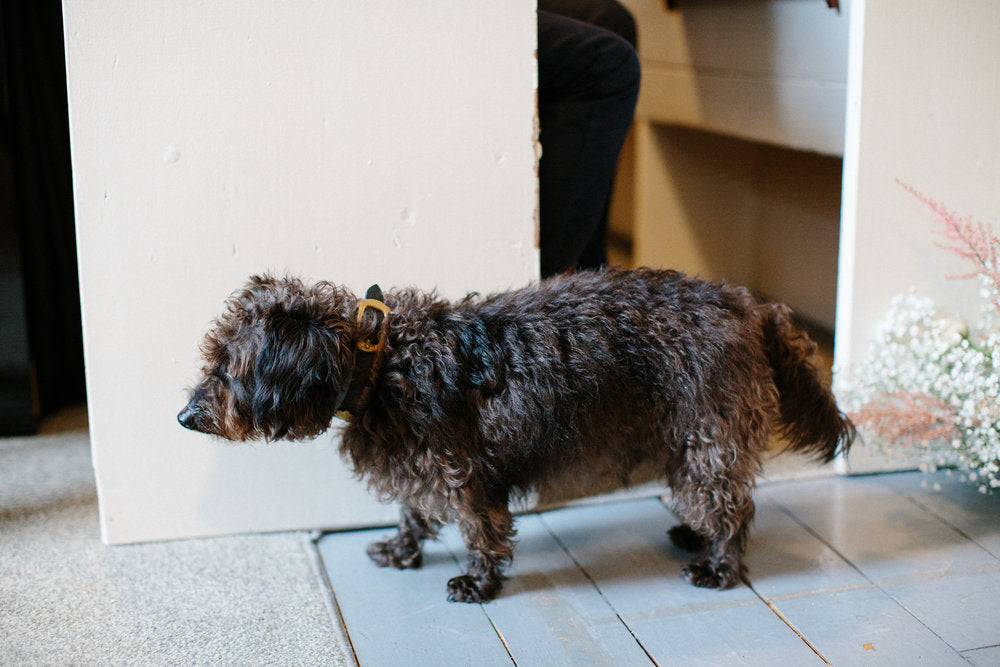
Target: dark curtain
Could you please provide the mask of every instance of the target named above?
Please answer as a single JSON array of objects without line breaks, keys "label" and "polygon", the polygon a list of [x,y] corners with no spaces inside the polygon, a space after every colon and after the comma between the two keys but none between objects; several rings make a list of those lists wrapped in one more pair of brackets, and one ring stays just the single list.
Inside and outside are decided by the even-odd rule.
[{"label": "dark curtain", "polygon": [[75,241],[65,67],[60,0],[0,3],[0,50],[3,98],[2,147],[10,163],[5,188],[12,193],[11,201],[0,213],[14,218],[3,222],[3,228],[17,235],[32,380],[34,418],[85,400],[82,335]]}]

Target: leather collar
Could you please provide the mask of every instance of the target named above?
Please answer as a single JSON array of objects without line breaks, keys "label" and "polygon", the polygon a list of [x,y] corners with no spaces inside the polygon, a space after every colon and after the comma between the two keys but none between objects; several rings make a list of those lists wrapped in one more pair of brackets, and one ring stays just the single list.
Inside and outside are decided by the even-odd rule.
[{"label": "leather collar", "polygon": [[383,295],[378,285],[373,285],[368,289],[365,299],[358,301],[357,326],[361,328],[366,311],[371,310],[376,318],[374,332],[371,336],[358,338],[355,345],[354,360],[350,381],[341,391],[337,401],[335,416],[348,422],[368,398],[382,364],[388,331],[390,309],[383,301]]}]

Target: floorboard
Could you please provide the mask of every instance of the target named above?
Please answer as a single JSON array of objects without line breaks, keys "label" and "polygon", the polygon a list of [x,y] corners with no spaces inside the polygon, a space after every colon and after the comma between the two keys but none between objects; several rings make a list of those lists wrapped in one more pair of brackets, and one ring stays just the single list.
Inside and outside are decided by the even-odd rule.
[{"label": "floorboard", "polygon": [[924,664],[937,666],[962,665],[965,661],[958,653],[876,587],[869,587],[836,592],[822,593],[779,600],[774,603],[790,621],[816,648],[831,665],[899,666]]},{"label": "floorboard", "polygon": [[[546,527],[538,515],[526,515],[519,519],[516,557],[500,597],[483,608],[504,639],[516,663],[521,666],[538,665],[581,665],[648,664],[649,660],[641,647],[600,592],[564,550]],[[455,554],[464,554],[464,547],[457,531],[449,531],[443,539]]]},{"label": "floorboard", "polygon": [[928,580],[897,585],[883,586],[883,590],[911,614],[957,650],[962,651],[987,646],[996,642],[1000,628],[1000,563],[990,571],[940,577]]},{"label": "floorboard", "polygon": [[822,664],[813,651],[745,585],[723,591],[693,587],[681,577],[681,569],[690,555],[673,547],[666,536],[666,529],[679,522],[657,498],[637,501],[571,508],[546,513],[543,518],[580,565],[586,570],[644,647],[661,664],[775,664],[784,660],[792,664]]},{"label": "floorboard", "polygon": [[997,559],[979,545],[965,537],[952,525],[912,501],[878,476],[832,478],[776,485],[761,490],[761,496],[775,500],[802,524],[807,526],[872,581],[919,579],[933,573],[965,572],[996,563]]},{"label": "floorboard", "polygon": [[967,651],[962,654],[967,661],[976,667],[995,667],[1000,664],[1000,645]]},{"label": "floorboard", "polygon": [[1000,559],[1000,495],[1000,488],[989,495],[978,491],[975,485],[963,480],[963,475],[953,471],[942,471],[932,475],[900,474],[878,476],[878,482],[907,496],[930,512],[948,523],[992,554],[995,558]]},{"label": "floorboard", "polygon": [[768,598],[870,586],[871,582],[838,553],[784,510],[781,506],[763,491],[758,493],[756,514],[745,560],[753,587],[759,593]]},{"label": "floorboard", "polygon": [[339,533],[319,540],[319,550],[357,658],[361,665],[432,665],[512,665],[511,658],[481,606],[452,604],[446,601],[446,581],[462,570],[446,546],[439,542],[428,543],[425,549],[423,565],[420,569],[403,571],[374,567],[364,551],[368,543],[388,533],[384,530]]},{"label": "floorboard", "polygon": [[762,485],[757,496],[757,513],[746,557],[751,582],[726,591],[698,589],[682,579],[681,568],[690,556],[671,545],[665,531],[679,521],[658,498],[606,502],[519,516],[515,560],[500,598],[485,606],[447,603],[446,580],[460,572],[466,554],[455,527],[446,527],[439,541],[426,544],[423,569],[402,572],[377,568],[366,558],[364,547],[390,530],[329,534],[319,540],[319,549],[361,665],[485,664],[508,665],[730,665],[815,664],[856,665],[946,664],[1000,665],[1000,556],[1000,496],[983,496],[953,475],[907,473],[858,477],[830,477]]}]

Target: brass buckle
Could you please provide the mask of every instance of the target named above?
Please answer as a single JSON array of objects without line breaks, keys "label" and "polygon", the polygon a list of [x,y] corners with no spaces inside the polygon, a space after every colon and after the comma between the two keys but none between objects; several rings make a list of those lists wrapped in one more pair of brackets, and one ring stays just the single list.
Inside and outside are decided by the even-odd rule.
[{"label": "brass buckle", "polygon": [[378,310],[383,313],[383,317],[379,332],[379,338],[377,343],[373,344],[366,340],[361,340],[357,342],[357,347],[361,350],[367,353],[372,353],[380,351],[385,345],[388,326],[388,316],[391,309],[384,303],[375,299],[363,299],[358,302],[358,308],[357,323],[360,328],[363,321],[363,315],[366,309],[371,308]]}]

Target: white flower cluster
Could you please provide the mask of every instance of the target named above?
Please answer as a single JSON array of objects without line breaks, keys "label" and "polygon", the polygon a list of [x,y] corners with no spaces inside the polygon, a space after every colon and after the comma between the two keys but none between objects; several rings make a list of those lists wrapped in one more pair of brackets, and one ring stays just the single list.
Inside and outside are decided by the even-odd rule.
[{"label": "white flower cluster", "polygon": [[[987,334],[969,333],[964,321],[939,313],[929,299],[920,298],[913,292],[897,296],[892,302],[885,320],[878,329],[871,352],[858,367],[852,369],[846,390],[841,394],[850,412],[863,411],[865,404],[903,395],[927,397],[940,407],[940,412],[951,421],[951,436],[921,442],[926,467],[932,469],[940,465],[957,465],[967,471],[968,478],[983,492],[1000,487],[1000,329],[997,325],[997,311],[991,302],[998,296],[993,281],[984,280],[982,294],[988,301],[979,331],[991,332]],[[877,442],[890,451],[897,443],[880,441],[878,435],[865,432],[866,439]]]}]

